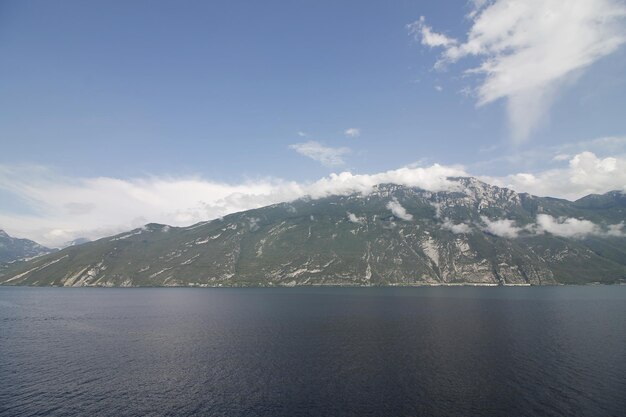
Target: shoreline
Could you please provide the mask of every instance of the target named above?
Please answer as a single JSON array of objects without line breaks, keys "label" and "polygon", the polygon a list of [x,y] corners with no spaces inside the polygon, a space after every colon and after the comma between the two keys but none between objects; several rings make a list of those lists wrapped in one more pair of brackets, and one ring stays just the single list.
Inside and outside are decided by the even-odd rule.
[{"label": "shoreline", "polygon": [[519,284],[511,283],[500,284],[490,283],[426,283],[404,284],[366,285],[334,284],[279,285],[211,285],[199,284],[177,285],[149,285],[115,286],[100,286],[96,285],[78,286],[38,285],[6,285],[0,284],[0,288],[59,288],[66,289],[89,288],[114,289],[139,289],[144,288],[179,289],[183,288],[204,289],[287,289],[292,288],[296,289],[309,288],[416,288],[439,287],[447,287],[451,288],[458,287],[506,288],[519,287],[525,288],[532,287],[536,288],[549,287],[586,287],[609,286],[626,286],[626,282],[606,283],[592,282],[590,283],[566,284],[562,283],[539,285],[524,283]]}]

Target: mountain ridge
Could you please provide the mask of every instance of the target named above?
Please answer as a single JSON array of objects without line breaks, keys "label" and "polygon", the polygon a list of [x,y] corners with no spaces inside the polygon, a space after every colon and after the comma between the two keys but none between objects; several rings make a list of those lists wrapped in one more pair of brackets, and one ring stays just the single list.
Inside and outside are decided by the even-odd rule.
[{"label": "mountain ridge", "polygon": [[54,250],[46,247],[34,241],[27,239],[14,237],[10,236],[7,232],[0,228],[0,265],[6,268],[6,264],[43,255],[53,252]]},{"label": "mountain ridge", "polygon": [[454,190],[437,192],[394,184],[378,184],[370,192],[301,199],[236,213],[186,227],[176,227],[151,223],[142,228],[64,249],[56,253],[15,265],[0,274],[0,284],[10,285],[109,286],[212,286],[379,285],[540,285],[626,282],[626,240],[623,225],[626,218],[626,201],[621,193],[612,192],[575,201],[538,197],[487,184],[471,177],[448,178],[455,184]]}]

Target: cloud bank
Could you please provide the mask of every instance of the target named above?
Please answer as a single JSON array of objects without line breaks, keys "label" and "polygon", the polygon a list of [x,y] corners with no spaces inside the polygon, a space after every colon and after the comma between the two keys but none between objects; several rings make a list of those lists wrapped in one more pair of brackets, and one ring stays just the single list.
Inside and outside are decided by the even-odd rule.
[{"label": "cloud bank", "polygon": [[508,175],[503,177],[479,176],[480,180],[496,185],[530,193],[539,196],[549,196],[565,198],[573,200],[589,194],[603,193],[612,190],[619,190],[626,191],[626,156],[624,155],[601,158],[591,152],[582,152],[570,157],[566,167],[550,169],[534,173],[520,173]]},{"label": "cloud bank", "polygon": [[313,198],[371,192],[376,185],[383,183],[397,183],[433,191],[456,189],[456,184],[447,180],[448,176],[467,175],[460,167],[447,167],[436,165],[424,168],[403,168],[370,175],[359,175],[348,172],[330,175],[314,182],[302,183],[272,178],[251,180],[236,184],[217,182],[198,177],[154,177],[130,179],[120,179],[107,177],[85,178],[68,178],[44,167],[32,166],[0,166],[0,192],[9,195],[13,205],[19,205],[19,210],[11,210],[8,205],[0,205],[0,227],[13,235],[33,239],[43,244],[56,247],[79,237],[94,239],[135,228],[150,222],[169,224],[175,226],[185,226],[233,213],[308,196]]},{"label": "cloud bank", "polygon": [[444,49],[434,67],[441,68],[469,57],[480,60],[478,66],[467,69],[464,73],[479,76],[479,84],[475,91],[479,107],[502,98],[506,100],[508,115],[514,140],[518,142],[526,140],[548,111],[558,90],[570,83],[584,70],[600,59],[617,51],[626,41],[626,4],[619,0],[496,0],[486,1],[474,1],[474,8],[468,16],[471,26],[464,40],[459,40],[437,32],[427,25],[424,16],[409,26],[409,31],[427,47]]},{"label": "cloud bank", "polygon": [[[185,177],[153,177],[122,179],[107,177],[83,178],[69,178],[44,167],[34,166],[0,166],[0,193],[8,204],[0,204],[0,228],[18,237],[26,237],[50,246],[58,246],[80,237],[94,239],[135,228],[151,222],[182,226],[217,218],[232,213],[308,196],[314,198],[355,193],[368,194],[377,184],[390,183],[421,188],[433,192],[459,190],[457,183],[448,181],[446,177],[467,176],[472,175],[463,167],[434,164],[428,167],[408,167],[372,174],[356,174],[345,172],[330,175],[313,182],[298,182],[272,178],[255,179],[233,184],[208,180],[199,176]],[[592,153],[583,152],[572,156],[565,167],[531,173],[522,173],[501,177],[480,177],[487,182],[508,187],[520,192],[574,199],[590,193],[602,193],[617,189],[626,191],[626,157],[601,158]],[[515,235],[514,224],[494,224],[490,228],[490,233]],[[465,233],[468,225],[445,223],[443,227],[456,233]],[[397,217],[407,219],[410,215],[398,207],[392,204]],[[563,226],[553,226],[544,219],[546,232]],[[614,236],[623,232],[619,225],[614,225]]]},{"label": "cloud bank", "polygon": [[600,226],[588,220],[582,219],[559,217],[561,218],[557,218],[544,214],[537,215],[537,233],[542,233],[546,232],[556,236],[570,238],[582,238],[590,236],[606,236],[621,237],[626,236],[624,229],[624,221],[618,224],[608,225],[606,230]]},{"label": "cloud bank", "polygon": [[[624,222],[622,222],[604,227],[586,219],[582,219],[563,217],[556,218],[546,214],[538,214],[534,224],[529,224],[524,227],[517,227],[514,220],[506,219],[491,220],[485,216],[481,216],[481,219],[486,226],[482,229],[486,232],[500,237],[509,238],[518,238],[523,231],[530,235],[540,235],[546,233],[559,237],[580,239],[592,236],[613,237],[626,237],[626,232],[624,229]],[[446,228],[444,223],[441,228]]]}]

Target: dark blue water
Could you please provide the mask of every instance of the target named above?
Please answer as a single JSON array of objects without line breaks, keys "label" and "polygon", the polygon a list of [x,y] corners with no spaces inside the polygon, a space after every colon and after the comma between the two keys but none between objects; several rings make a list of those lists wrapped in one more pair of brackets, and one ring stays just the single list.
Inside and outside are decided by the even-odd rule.
[{"label": "dark blue water", "polygon": [[90,415],[111,416],[134,415],[247,415],[287,416],[310,415],[398,416],[403,415],[626,416],[626,287],[485,288],[289,289],[102,289],[0,288],[0,416],[37,415]]}]

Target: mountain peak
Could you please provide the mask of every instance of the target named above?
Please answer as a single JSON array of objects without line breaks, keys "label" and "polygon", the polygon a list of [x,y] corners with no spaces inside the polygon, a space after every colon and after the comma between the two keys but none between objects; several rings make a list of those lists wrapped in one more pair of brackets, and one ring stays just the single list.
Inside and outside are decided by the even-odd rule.
[{"label": "mountain peak", "polygon": [[52,250],[41,245],[31,240],[12,237],[3,230],[0,230],[0,263],[11,262],[19,260],[32,258],[44,254],[49,254]]},{"label": "mountain peak", "polygon": [[575,201],[574,204],[579,207],[598,209],[607,209],[613,207],[626,207],[626,194],[619,190],[614,190],[603,194],[590,194]]}]

